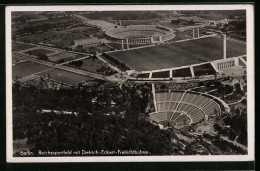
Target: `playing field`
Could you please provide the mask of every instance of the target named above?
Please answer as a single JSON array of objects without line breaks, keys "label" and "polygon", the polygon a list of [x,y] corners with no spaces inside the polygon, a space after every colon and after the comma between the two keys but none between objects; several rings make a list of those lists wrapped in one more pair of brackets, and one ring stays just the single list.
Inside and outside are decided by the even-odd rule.
[{"label": "playing field", "polygon": [[[151,70],[158,69],[182,66],[220,59],[222,58],[222,47],[223,49],[222,39],[217,37],[210,37],[208,38],[204,38],[197,40],[193,40],[185,42],[174,43],[170,44],[151,47],[126,51],[114,52],[108,54],[110,55],[131,67],[139,71]],[[246,45],[240,43],[227,40],[227,57],[233,57],[246,54]]]},{"label": "playing field", "polygon": [[33,50],[25,52],[26,54],[30,54],[31,52],[31,55],[38,56],[44,55],[54,52],[54,51],[43,49],[37,49]]},{"label": "playing field", "polygon": [[30,62],[22,62],[17,64],[12,67],[12,77],[13,79],[17,77],[21,77],[32,74],[42,71],[44,71],[50,69],[49,67],[43,65],[37,64]]},{"label": "playing field", "polygon": [[106,64],[96,58],[85,58],[87,59],[83,59],[82,62],[83,62],[81,66],[80,66],[76,68],[80,68],[80,69],[92,72],[97,72],[97,70],[103,67],[106,67]]},{"label": "playing field", "polygon": [[55,62],[59,62],[57,61],[63,60],[65,62],[71,60],[72,60],[85,56],[85,55],[73,53],[67,52],[61,52],[63,53],[55,54],[53,55],[48,57],[50,61]]},{"label": "playing field", "polygon": [[66,83],[72,85],[79,83],[83,81],[87,81],[92,80],[94,79],[86,76],[85,76],[70,72],[58,69],[54,69],[52,70],[38,74],[41,76],[48,76],[49,73],[50,77],[50,78],[57,81]]},{"label": "playing field", "polygon": [[14,51],[18,51],[31,48],[35,47],[37,47],[29,44],[20,43],[12,42],[12,50]]}]

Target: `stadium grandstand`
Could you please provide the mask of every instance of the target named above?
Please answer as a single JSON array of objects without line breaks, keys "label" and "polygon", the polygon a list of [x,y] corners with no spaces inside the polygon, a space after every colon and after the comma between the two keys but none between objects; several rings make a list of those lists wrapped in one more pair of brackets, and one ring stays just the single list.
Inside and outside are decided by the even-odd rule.
[{"label": "stadium grandstand", "polygon": [[112,29],[106,31],[106,35],[110,38],[114,40],[121,40],[128,41],[125,43],[134,44],[145,44],[150,43],[161,42],[169,40],[175,37],[174,31],[172,29],[160,26],[152,25],[132,25],[128,26],[120,27]]},{"label": "stadium grandstand", "polygon": [[207,121],[209,117],[220,116],[224,112],[228,112],[229,108],[227,104],[221,100],[213,96],[201,93],[190,91],[181,91],[163,92],[159,92],[155,93],[153,90],[155,112],[150,113],[150,119],[157,124],[165,128],[173,127],[177,129],[181,129],[194,123],[197,123],[201,121]]}]

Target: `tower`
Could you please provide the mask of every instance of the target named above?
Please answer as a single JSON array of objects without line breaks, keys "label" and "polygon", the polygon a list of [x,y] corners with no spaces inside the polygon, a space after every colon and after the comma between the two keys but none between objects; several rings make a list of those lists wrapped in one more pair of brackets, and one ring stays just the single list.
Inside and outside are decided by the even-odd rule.
[{"label": "tower", "polygon": [[127,50],[129,50],[129,41],[130,40],[126,39]]},{"label": "tower", "polygon": [[153,37],[149,38],[151,39],[151,43],[153,43]]},{"label": "tower", "polygon": [[124,50],[124,44],[123,40],[121,40],[122,50],[123,52]]},{"label": "tower", "polygon": [[222,34],[223,40],[223,59],[226,59],[226,34]]}]

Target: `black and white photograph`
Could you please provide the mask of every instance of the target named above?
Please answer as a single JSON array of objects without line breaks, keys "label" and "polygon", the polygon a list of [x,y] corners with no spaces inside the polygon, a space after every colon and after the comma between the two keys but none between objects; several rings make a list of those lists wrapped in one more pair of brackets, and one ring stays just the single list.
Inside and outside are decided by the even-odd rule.
[{"label": "black and white photograph", "polygon": [[6,13],[6,61],[7,159],[10,162],[71,162],[170,161],[245,161],[254,160],[254,52],[254,9],[252,5],[138,5],[48,6],[8,6]]}]

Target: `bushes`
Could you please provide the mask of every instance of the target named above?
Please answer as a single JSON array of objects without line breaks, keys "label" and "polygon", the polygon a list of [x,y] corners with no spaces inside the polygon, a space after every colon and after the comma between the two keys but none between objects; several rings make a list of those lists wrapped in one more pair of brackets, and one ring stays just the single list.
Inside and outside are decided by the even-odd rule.
[{"label": "bushes", "polygon": [[38,59],[42,60],[49,61],[49,57],[48,59],[47,55],[39,55]]},{"label": "bushes", "polygon": [[83,63],[83,61],[79,60],[80,61],[75,61],[69,62],[69,65],[72,65],[76,67],[80,67]]},{"label": "bushes", "polygon": [[109,60],[111,62],[116,65],[121,69],[124,71],[130,70],[130,68],[123,62],[119,61],[111,56],[105,53],[102,53],[102,56]]},{"label": "bushes", "polygon": [[[103,91],[101,87],[94,87],[82,89],[52,90],[42,90],[31,87],[18,87],[14,88],[14,105],[16,109],[13,113],[14,133],[14,139],[20,138],[24,138],[23,132],[26,132],[26,136],[29,144],[34,144],[35,148],[31,149],[37,156],[37,150],[48,151],[56,151],[68,149],[73,150],[137,150],[141,150],[151,152],[146,155],[170,155],[172,151],[171,139],[173,135],[171,131],[164,130],[160,130],[159,127],[153,125],[142,119],[137,119],[139,112],[144,110],[147,105],[147,98],[136,93],[136,89],[143,94],[150,94],[150,88],[144,86],[126,87],[122,90],[112,86],[104,87]],[[102,105],[96,104],[96,106],[91,103],[91,98],[98,96],[97,102],[111,101],[111,97],[119,105],[118,111],[122,111],[127,110],[127,118],[122,118],[118,115],[111,115],[109,116],[103,115],[108,112],[111,113],[112,108],[108,105]],[[79,112],[78,116],[61,114],[59,115],[51,113],[39,114],[35,111],[42,108],[60,110],[70,110]],[[129,103],[128,107],[124,105],[124,99]],[[119,101],[120,95],[125,96],[121,98],[122,102]],[[99,94],[101,90],[103,94]]]},{"label": "bushes", "polygon": [[116,71],[109,69],[111,68],[107,66],[103,66],[100,68],[96,69],[96,71],[100,73],[104,73],[105,76],[109,76],[118,73]]},{"label": "bushes", "polygon": [[246,146],[247,146],[248,143],[247,140],[248,142],[247,137],[247,133],[241,133],[241,135],[237,138],[237,142],[238,142]]}]

